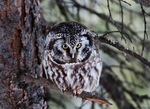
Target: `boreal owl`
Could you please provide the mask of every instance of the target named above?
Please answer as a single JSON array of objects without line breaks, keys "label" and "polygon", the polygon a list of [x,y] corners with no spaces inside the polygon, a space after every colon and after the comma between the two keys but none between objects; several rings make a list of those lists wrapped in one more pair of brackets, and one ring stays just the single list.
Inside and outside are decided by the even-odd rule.
[{"label": "boreal owl", "polygon": [[53,26],[51,28],[48,35],[46,37],[45,46],[45,50],[44,50],[42,62],[43,70],[45,74],[47,79],[49,79],[55,83],[62,91],[64,91],[68,88],[70,88],[73,90],[73,94],[78,95],[76,94],[81,94],[82,91],[85,91],[90,92],[94,90],[95,90],[99,83],[99,79],[101,74],[102,68],[102,61],[100,56],[97,42],[99,41],[96,40],[97,35],[89,30],[87,27],[77,22],[69,21],[67,22],[63,22],[56,24]]}]

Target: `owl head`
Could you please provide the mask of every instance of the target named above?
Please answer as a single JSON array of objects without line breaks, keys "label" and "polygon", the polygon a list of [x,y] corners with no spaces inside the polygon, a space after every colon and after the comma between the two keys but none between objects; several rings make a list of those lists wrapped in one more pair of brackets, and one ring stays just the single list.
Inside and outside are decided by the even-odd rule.
[{"label": "owl head", "polygon": [[46,49],[49,54],[51,58],[54,62],[59,64],[72,63],[85,62],[90,56],[93,48],[94,34],[85,26],[79,23],[70,21],[68,22],[64,22],[56,24],[55,25],[51,27],[50,31],[46,38]]}]

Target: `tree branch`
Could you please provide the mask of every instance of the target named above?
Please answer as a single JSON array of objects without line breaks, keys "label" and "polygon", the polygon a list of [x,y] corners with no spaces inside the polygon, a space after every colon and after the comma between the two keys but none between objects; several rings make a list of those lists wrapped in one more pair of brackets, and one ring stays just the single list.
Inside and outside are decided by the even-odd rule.
[{"label": "tree branch", "polygon": [[117,42],[112,41],[103,36],[98,38],[100,39],[99,40],[104,43],[107,44],[108,44],[118,49],[119,50],[124,52],[136,58],[142,62],[142,63],[146,65],[150,68],[150,62],[146,59],[138,54],[132,51],[127,48],[125,48],[125,47],[121,45]]},{"label": "tree branch", "polygon": [[[37,76],[36,79],[34,76],[34,78],[28,75],[22,74],[20,77],[20,81],[23,82],[28,83],[32,83],[36,85],[37,86],[42,86],[52,89],[59,91],[61,90],[51,81],[47,79]],[[84,99],[88,100],[93,101],[104,104],[113,105],[110,103],[106,100],[96,95],[92,95],[94,94],[91,92],[87,92],[83,91],[79,96],[78,94],[78,97]],[[73,91],[70,87],[67,91],[65,91],[66,94],[73,95]]]}]

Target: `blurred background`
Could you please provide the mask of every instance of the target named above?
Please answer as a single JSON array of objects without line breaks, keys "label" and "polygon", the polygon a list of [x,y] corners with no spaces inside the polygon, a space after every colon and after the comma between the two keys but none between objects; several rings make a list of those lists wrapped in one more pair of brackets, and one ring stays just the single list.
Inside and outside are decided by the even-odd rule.
[{"label": "blurred background", "polygon": [[[84,0],[42,0],[40,5],[42,10],[43,24],[49,26],[51,26],[58,22],[71,21],[76,21],[82,23],[90,29],[98,33],[99,37],[103,35],[114,42],[118,42],[125,47],[125,48],[135,52],[148,60],[150,59],[150,8],[137,3],[132,0]],[[114,105],[107,105],[80,99],[72,96],[61,93],[51,89],[48,89],[48,98],[49,109],[150,109],[150,68],[148,67],[133,56],[129,55],[125,52],[120,51],[110,45],[100,42],[100,53],[102,57],[103,63],[103,69],[102,74],[100,80],[100,86],[93,93],[97,94],[106,99]]]}]

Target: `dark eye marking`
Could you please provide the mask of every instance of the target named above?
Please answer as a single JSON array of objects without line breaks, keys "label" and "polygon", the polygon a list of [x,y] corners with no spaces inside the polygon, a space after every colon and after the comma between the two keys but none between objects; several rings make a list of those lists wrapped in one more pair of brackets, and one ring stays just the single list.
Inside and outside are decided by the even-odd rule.
[{"label": "dark eye marking", "polygon": [[50,41],[49,45],[49,49],[52,50],[53,48],[54,42],[52,41]]},{"label": "dark eye marking", "polygon": [[85,58],[82,58],[84,59],[80,62],[83,62],[87,60],[90,56],[91,55],[91,51],[88,51],[88,52]]},{"label": "dark eye marking", "polygon": [[57,38],[59,39],[54,39],[51,41],[50,41],[49,45],[49,49],[51,50],[55,47],[53,45],[55,44],[57,40],[66,40],[63,38]]},{"label": "dark eye marking", "polygon": [[54,51],[55,54],[58,55],[62,55],[63,53],[56,47]]},{"label": "dark eye marking", "polygon": [[83,48],[82,52],[85,53],[89,52],[89,48],[88,45],[85,45],[84,50]]}]

